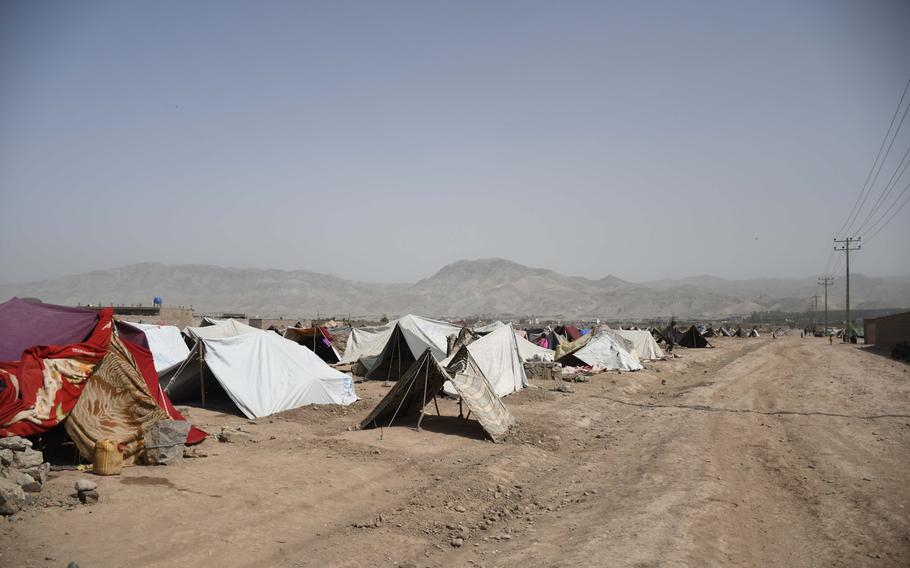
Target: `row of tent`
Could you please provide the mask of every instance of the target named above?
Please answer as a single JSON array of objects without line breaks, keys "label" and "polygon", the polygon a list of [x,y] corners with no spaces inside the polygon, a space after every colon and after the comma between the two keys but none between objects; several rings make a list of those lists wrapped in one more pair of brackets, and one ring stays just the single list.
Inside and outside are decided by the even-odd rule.
[{"label": "row of tent", "polygon": [[[515,422],[500,399],[528,386],[525,362],[553,361],[600,370],[636,371],[642,368],[641,361],[662,358],[665,354],[647,330],[579,330],[570,326],[546,330],[556,349],[551,350],[530,339],[529,333],[500,322],[471,329],[410,314],[382,326],[352,330],[343,353],[338,352],[327,329],[291,327],[282,335],[252,327],[238,321],[204,318],[201,325],[186,328],[115,321],[109,309],[99,311],[14,300],[0,305],[0,399],[0,435],[35,435],[62,423],[87,458],[98,439],[113,439],[138,452],[142,432],[159,419],[183,420],[170,401],[204,400],[207,392],[222,391],[247,418],[256,418],[311,404],[347,405],[357,400],[352,377],[331,366],[352,365],[358,375],[397,383],[364,423],[365,428],[421,408],[441,391],[458,397],[495,440]],[[187,443],[200,442],[206,434],[193,427]],[[108,416],[113,408],[123,416]]]},{"label": "row of tent", "polygon": [[[578,334],[575,341],[568,340],[573,334],[559,335],[559,350],[546,349],[526,338],[526,333],[500,321],[471,329],[410,314],[381,326],[351,330],[342,355],[334,346],[327,328],[287,328],[283,337],[271,331],[262,331],[233,320],[204,319],[201,326],[180,330],[167,326],[141,326],[161,355],[161,383],[166,393],[178,400],[191,397],[200,384],[214,378],[245,415],[255,417],[307,404],[348,404],[357,398],[350,377],[328,365],[350,366],[359,377],[396,383],[386,398],[362,425],[367,428],[422,407],[441,391],[459,398],[495,440],[513,421],[502,403],[489,403],[529,386],[524,364],[530,361],[552,361],[604,370],[641,370],[641,361],[663,358],[664,353],[647,331],[625,330]],[[274,378],[278,354],[308,352],[307,360],[284,365],[299,377],[307,377],[307,381],[279,381]],[[414,387],[419,369],[426,384]],[[394,412],[384,414],[386,406]]]},{"label": "row of tent", "polygon": [[711,347],[708,338],[723,337],[761,337],[756,329],[747,330],[740,327],[734,330],[721,326],[716,329],[710,326],[702,328],[693,325],[683,331],[674,326],[669,326],[665,329],[651,328],[651,333],[657,341],[670,345],[692,348],[700,348]]},{"label": "row of tent", "polygon": [[422,417],[424,409],[441,391],[459,398],[494,440],[501,438],[515,420],[502,402],[501,398],[529,386],[524,363],[532,361],[558,361],[566,365],[585,366],[600,370],[620,370],[633,371],[642,369],[641,358],[654,359],[663,358],[663,352],[647,331],[602,331],[577,334],[572,342],[561,336],[557,350],[547,349],[527,339],[526,332],[514,329],[512,325],[496,322],[469,330],[449,323],[408,314],[383,326],[351,330],[341,362],[352,365],[368,379],[396,381],[388,394],[361,424],[363,428],[391,425],[397,416],[414,415]]}]

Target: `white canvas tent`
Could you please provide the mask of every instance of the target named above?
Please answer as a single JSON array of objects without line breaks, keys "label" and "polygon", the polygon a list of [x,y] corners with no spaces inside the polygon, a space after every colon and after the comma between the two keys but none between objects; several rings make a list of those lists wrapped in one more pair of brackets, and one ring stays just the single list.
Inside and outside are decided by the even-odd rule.
[{"label": "white canvas tent", "polygon": [[383,326],[356,329],[352,329],[347,339],[344,352],[340,360],[340,364],[352,364],[360,360],[367,368],[371,368],[370,362],[380,355],[390,333],[396,322],[392,322]]},{"label": "white canvas tent", "polygon": [[484,335],[489,333],[505,325],[502,321],[497,320],[489,324],[472,328],[472,330],[475,334]]},{"label": "white canvas tent", "polygon": [[560,356],[560,361],[569,363],[580,362],[585,365],[611,370],[637,371],[644,367],[630,354],[626,351],[612,338],[607,333],[598,332],[585,341],[581,342],[581,346],[575,349],[571,349],[564,355]]},{"label": "white canvas tent", "polygon": [[[522,361],[529,361],[533,360],[542,361],[554,361],[555,351],[540,346],[526,339],[526,337],[513,328],[513,332],[515,333],[518,350]],[[497,321],[487,325],[473,328],[473,332],[480,334],[488,334],[498,329],[507,325],[500,321]]]},{"label": "white canvas tent", "polygon": [[[529,385],[518,346],[518,338],[515,334],[511,324],[506,324],[467,345],[466,349],[491,385],[497,396],[502,397],[522,389]],[[448,394],[457,394],[451,384],[447,383],[445,389]],[[448,365],[454,359],[454,355],[444,361],[443,365]]]},{"label": "white canvas tent", "polygon": [[146,337],[153,356],[155,369],[159,375],[164,374],[184,362],[189,354],[189,350],[180,331],[176,326],[147,324],[128,322],[128,324],[141,330]]},{"label": "white canvas tent", "polygon": [[[333,404],[348,405],[357,400],[352,378],[330,367],[309,349],[269,331],[258,330],[232,319],[204,327],[187,327],[184,332],[198,342],[188,359],[196,358],[201,347],[205,365],[233,402],[249,418],[256,418],[310,404]],[[185,368],[190,372],[174,375],[165,387],[166,393],[178,392],[199,382],[198,366],[191,361]]]},{"label": "white canvas tent", "polygon": [[540,346],[516,334],[516,339],[518,348],[522,361],[554,361],[555,351]]},{"label": "white canvas tent", "polygon": [[632,343],[635,354],[641,360],[653,360],[665,358],[665,354],[654,339],[650,332],[646,331],[628,330],[619,330],[616,332]]},{"label": "white canvas tent", "polygon": [[414,315],[407,315],[374,331],[370,330],[355,335],[354,329],[349,337],[346,350],[340,363],[352,363],[359,360],[366,369],[368,378],[396,380],[429,348],[438,362],[447,356],[447,338],[460,332],[461,328],[443,321],[434,320]]}]

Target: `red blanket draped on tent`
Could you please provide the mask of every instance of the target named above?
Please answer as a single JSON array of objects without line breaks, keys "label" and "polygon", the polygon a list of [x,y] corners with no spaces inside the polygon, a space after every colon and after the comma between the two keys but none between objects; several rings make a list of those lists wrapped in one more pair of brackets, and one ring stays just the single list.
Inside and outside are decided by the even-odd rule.
[{"label": "red blanket draped on tent", "polygon": [[[107,352],[114,328],[112,310],[107,308],[100,311],[97,323],[88,338],[81,342],[67,345],[34,346],[25,350],[18,361],[0,362],[0,437],[16,435],[29,436],[42,433],[57,425],[69,415],[90,377]],[[121,336],[121,340],[130,351],[152,397],[172,420],[185,420],[160,388],[151,353],[147,348]],[[191,426],[186,444],[200,443],[206,436],[206,432]]]},{"label": "red blanket draped on tent", "polygon": [[0,362],[0,436],[28,436],[41,433],[59,424],[69,414],[96,366],[106,354],[112,331],[112,310],[106,309],[101,311],[98,323],[90,336],[82,343],[59,346],[37,346],[26,349],[18,362]]}]

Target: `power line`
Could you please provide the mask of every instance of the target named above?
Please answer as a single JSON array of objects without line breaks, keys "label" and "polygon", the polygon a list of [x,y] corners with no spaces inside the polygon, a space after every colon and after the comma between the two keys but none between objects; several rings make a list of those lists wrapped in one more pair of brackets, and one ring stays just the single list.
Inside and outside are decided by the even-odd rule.
[{"label": "power line", "polygon": [[[863,200],[857,212],[853,222],[857,220],[863,209],[867,200],[872,193],[875,185],[882,169],[889,155],[897,136],[898,135],[910,108],[910,104],[908,104],[902,115],[901,119],[891,138],[891,140],[885,153],[868,188],[868,192]],[[857,227],[857,231],[851,231],[854,236],[861,230]],[[900,163],[897,167],[900,168]],[[851,222],[851,228],[853,223]]]},{"label": "power line", "polygon": [[906,187],[900,192],[885,210],[872,225],[870,225],[863,235],[870,232],[878,226],[893,210],[910,189],[910,183],[909,181]]},{"label": "power line", "polygon": [[[907,192],[910,190],[910,183],[909,183],[894,202],[889,210],[893,208],[906,194],[906,198],[902,202],[885,221],[885,222],[867,237],[867,241],[873,238],[890,223],[893,219],[910,201],[910,193]],[[888,209],[882,217],[888,213]],[[870,231],[873,229],[870,226]]]},{"label": "power line", "polygon": [[869,227],[868,222],[885,202],[899,182],[910,165],[910,160],[907,159],[910,154],[910,145],[907,150],[873,206],[855,233],[860,233],[865,229]]},{"label": "power line", "polygon": [[840,234],[845,234],[847,230],[855,220],[855,216],[858,216],[859,211],[857,208],[864,199],[866,192],[869,187],[869,182],[872,177],[892,129],[902,106],[908,90],[910,87],[910,80],[908,80],[892,118],[872,166],[869,172],[859,195],[844,224],[837,233]]}]

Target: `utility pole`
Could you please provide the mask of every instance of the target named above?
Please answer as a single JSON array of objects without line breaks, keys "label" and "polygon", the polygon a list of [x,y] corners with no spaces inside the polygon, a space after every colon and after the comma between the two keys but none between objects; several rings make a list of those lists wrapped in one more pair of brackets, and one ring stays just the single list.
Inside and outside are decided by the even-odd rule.
[{"label": "utility pole", "polygon": [[[860,250],[862,246],[855,241],[860,241],[862,237],[848,237],[842,240],[834,239],[834,251],[844,251],[846,254],[846,323],[844,337],[844,342],[849,342],[853,331],[850,316],[850,252]],[[839,243],[843,246],[838,247]]]},{"label": "utility pole", "polygon": [[814,295],[810,297],[814,300],[814,307],[812,315],[812,332],[814,337],[817,326],[818,303],[819,297],[818,295]]},{"label": "utility pole", "polygon": [[824,333],[827,337],[828,333],[828,287],[833,284],[834,278],[832,277],[827,276],[819,278],[817,283],[824,286]]}]

